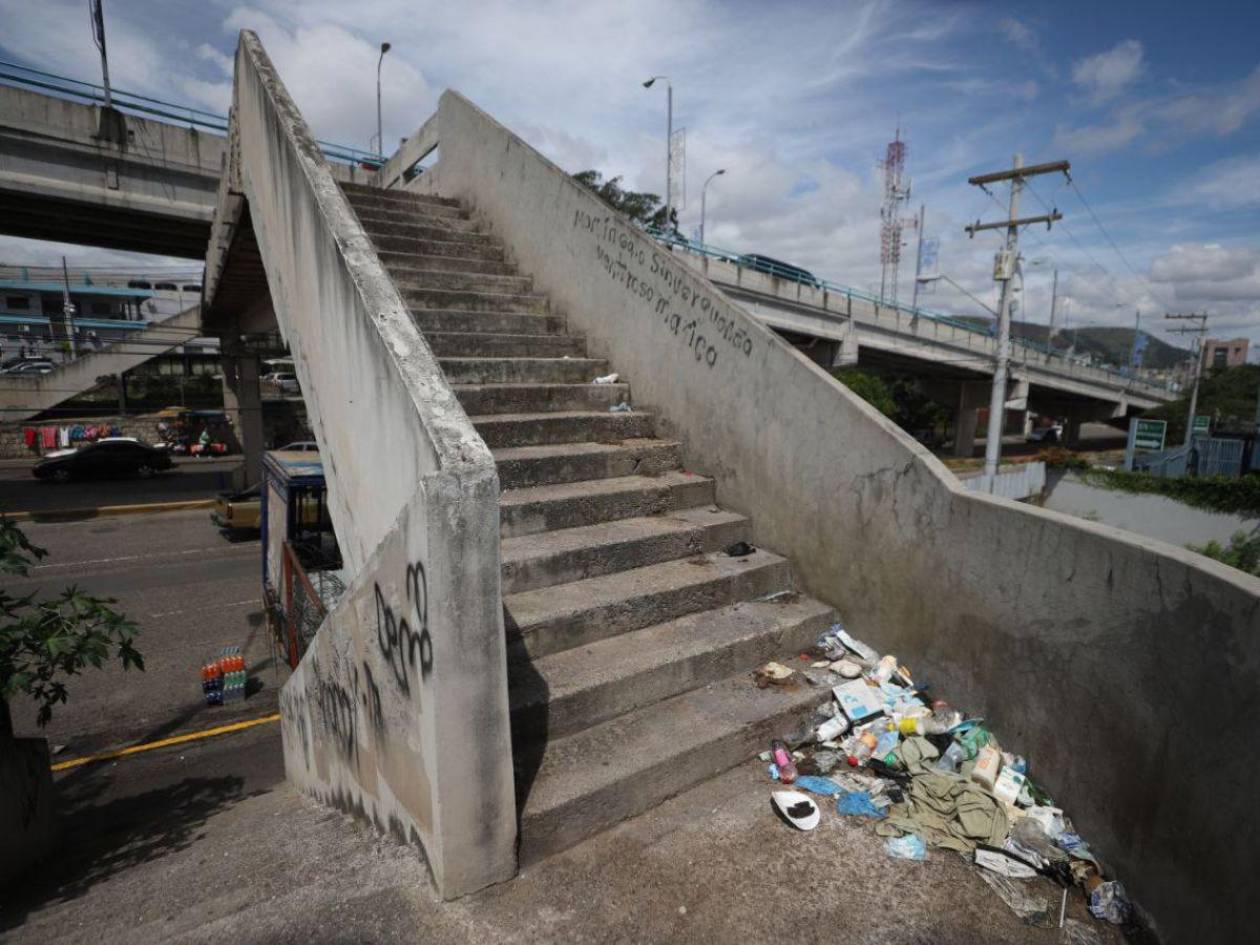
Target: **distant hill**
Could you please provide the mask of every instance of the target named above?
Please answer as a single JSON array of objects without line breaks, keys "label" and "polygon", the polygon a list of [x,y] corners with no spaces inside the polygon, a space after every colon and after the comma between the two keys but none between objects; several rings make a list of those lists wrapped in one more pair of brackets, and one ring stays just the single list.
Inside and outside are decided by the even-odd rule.
[{"label": "distant hill", "polygon": [[[1055,340],[1055,349],[1066,351],[1074,340],[1077,353],[1090,355],[1097,361],[1118,367],[1127,365],[1132,352],[1135,329],[1122,327],[1087,327],[1079,329],[1060,330]],[[1172,368],[1193,358],[1190,352],[1170,344],[1147,332],[1142,332],[1148,339],[1142,359],[1142,367],[1156,370]],[[1045,345],[1049,327],[1043,324],[1012,321],[1012,337]],[[963,316],[958,319],[992,330],[993,319],[975,316]]]}]

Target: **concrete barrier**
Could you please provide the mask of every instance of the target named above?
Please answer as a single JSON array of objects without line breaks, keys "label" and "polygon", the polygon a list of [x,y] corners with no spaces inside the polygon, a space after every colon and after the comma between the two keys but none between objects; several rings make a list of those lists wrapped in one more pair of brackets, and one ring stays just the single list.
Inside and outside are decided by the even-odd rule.
[{"label": "concrete barrier", "polygon": [[467,419],[256,36],[243,31],[237,52],[233,117],[241,181],[279,324],[290,346],[327,477],[330,513],[352,581],[281,694],[282,728],[287,776],[300,788],[423,847],[440,893],[450,898],[509,877],[515,870],[516,820],[508,722],[505,643],[500,588],[498,481],[492,456]]},{"label": "concrete barrier", "polygon": [[1260,581],[1177,548],[1002,499],[968,492],[932,455],[737,305],[462,96],[448,90],[437,111],[438,164],[407,187],[460,198],[504,240],[522,269],[588,339],[592,356],[606,356],[633,385],[638,408],[658,410],[684,442],[688,469],[717,477],[720,503],[753,517],[758,542],[791,557],[809,592],[839,607],[854,632],[905,659],[954,703],[989,718],[1002,741],[1030,757],[1034,776],[1047,786],[1174,938],[1243,939],[1252,929],[1248,891],[1260,829],[1249,811],[1260,764],[1250,746],[1260,715]]},{"label": "concrete barrier", "polygon": [[0,735],[0,890],[52,855],[57,839],[57,826],[54,792],[47,741],[42,738],[14,738]]}]

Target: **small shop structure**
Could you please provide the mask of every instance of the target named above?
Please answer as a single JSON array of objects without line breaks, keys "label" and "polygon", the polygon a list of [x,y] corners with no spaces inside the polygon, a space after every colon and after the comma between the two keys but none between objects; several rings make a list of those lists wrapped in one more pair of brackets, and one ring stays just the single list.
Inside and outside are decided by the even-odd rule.
[{"label": "small shop structure", "polygon": [[272,451],[264,454],[261,494],[262,583],[264,599],[271,631],[284,660],[295,667],[325,616],[345,589],[342,561],[326,506],[326,488],[322,463],[317,453],[292,451]]}]

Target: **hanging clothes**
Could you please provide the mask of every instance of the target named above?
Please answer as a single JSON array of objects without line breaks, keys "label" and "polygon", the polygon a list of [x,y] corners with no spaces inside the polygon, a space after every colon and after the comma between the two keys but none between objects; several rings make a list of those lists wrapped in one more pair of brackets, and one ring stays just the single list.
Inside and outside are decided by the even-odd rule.
[{"label": "hanging clothes", "polygon": [[57,429],[54,427],[43,427],[40,429],[41,445],[44,449],[55,449],[57,446]]},{"label": "hanging clothes", "polygon": [[37,432],[35,428],[27,427],[23,431],[24,444],[28,448],[34,448],[37,443]]},{"label": "hanging clothes", "polygon": [[59,431],[59,443],[62,448],[70,447],[70,428],[62,426]]}]

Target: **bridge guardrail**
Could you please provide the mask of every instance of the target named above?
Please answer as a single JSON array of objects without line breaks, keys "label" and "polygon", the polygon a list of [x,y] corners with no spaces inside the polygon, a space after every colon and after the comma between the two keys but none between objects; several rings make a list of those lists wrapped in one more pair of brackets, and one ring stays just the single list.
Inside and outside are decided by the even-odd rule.
[{"label": "bridge guardrail", "polygon": [[[111,87],[111,104],[119,110],[179,123],[227,136],[229,124],[228,117],[190,106],[182,105]],[[36,89],[59,97],[80,99],[103,106],[105,100],[103,86],[22,65],[8,60],[0,59],[0,85]],[[316,140],[325,157],[347,164],[367,164],[378,169],[386,160],[382,155],[348,146]]]},{"label": "bridge guardrail", "polygon": [[[766,274],[795,283],[832,292],[915,318],[923,319],[990,340],[994,339],[993,334],[971,322],[939,312],[891,303],[871,293],[806,274],[800,268],[779,266],[763,258],[757,259],[755,263],[748,263],[749,256],[688,239],[655,227],[646,227],[647,233],[664,245]],[[1110,382],[1163,393],[1168,390],[1165,386],[1145,381],[1125,372],[1090,365],[1087,370],[1104,375]],[[1052,357],[1063,358],[1063,364],[1068,373],[1076,373],[1074,365],[1047,344],[1011,337],[1013,355],[1020,349],[1038,354],[1048,360]]]}]

